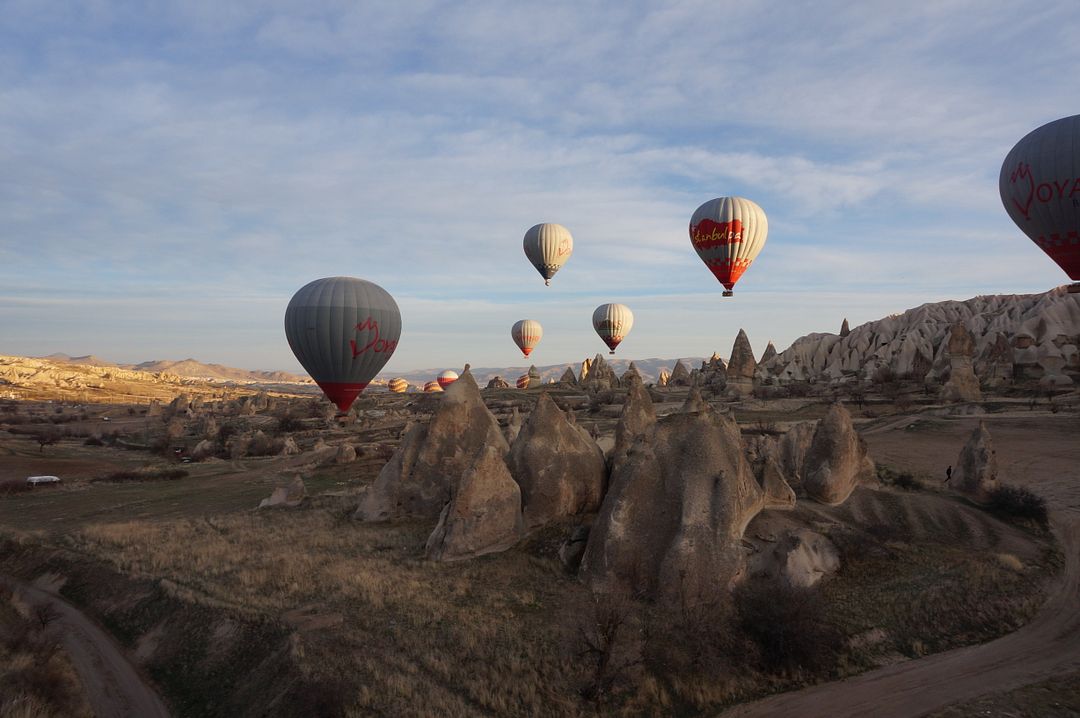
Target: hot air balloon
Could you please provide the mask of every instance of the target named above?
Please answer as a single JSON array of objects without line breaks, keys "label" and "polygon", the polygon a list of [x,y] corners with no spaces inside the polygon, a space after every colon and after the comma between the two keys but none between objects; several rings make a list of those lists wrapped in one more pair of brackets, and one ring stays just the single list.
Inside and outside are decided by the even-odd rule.
[{"label": "hot air balloon", "polygon": [[438,375],[437,382],[443,390],[453,383],[459,378],[457,373],[451,370],[445,370]]},{"label": "hot air balloon", "polygon": [[594,310],[592,319],[594,328],[597,333],[610,349],[610,354],[614,354],[616,348],[630,331],[633,325],[633,315],[630,309],[622,304],[611,303],[601,305]]},{"label": "hot air balloon", "polygon": [[[999,188],[1001,199],[1009,216],[1029,238],[1033,241],[1075,281],[1080,280],[1080,114],[1053,121],[1034,130],[1022,138],[1006,156],[999,177]],[[1073,284],[1069,291],[1080,291],[1080,284]]]},{"label": "hot air balloon", "polygon": [[373,282],[349,277],[330,277],[313,281],[301,288],[291,299],[286,309],[284,322],[287,341],[300,363],[342,413],[347,412],[352,403],[390,358],[397,346],[401,331],[401,320],[398,306],[390,294]]},{"label": "hot air balloon", "polygon": [[423,392],[434,393],[445,391],[442,387],[437,380],[435,381],[430,381],[426,382],[423,388]]},{"label": "hot air balloon", "polygon": [[550,285],[550,280],[569,258],[573,250],[573,238],[567,229],[559,224],[543,223],[534,226],[527,231],[524,237],[523,245],[526,256],[544,278],[546,285]]},{"label": "hot air balloon", "polygon": [[543,335],[543,329],[539,322],[529,319],[524,319],[516,322],[512,327],[511,334],[514,341],[526,358],[531,352],[539,342]]},{"label": "hot air balloon", "polygon": [[530,377],[527,373],[518,377],[516,381],[516,387],[519,389],[528,389],[530,384]]},{"label": "hot air balloon", "polygon": [[763,210],[753,201],[738,197],[721,197],[702,204],[692,215],[689,227],[691,242],[699,256],[725,288],[723,296],[732,296],[734,285],[757,256],[765,244],[768,228],[767,218]]},{"label": "hot air balloon", "polygon": [[388,388],[391,393],[405,393],[408,388],[408,383],[406,379],[399,377],[391,379],[388,383]]}]

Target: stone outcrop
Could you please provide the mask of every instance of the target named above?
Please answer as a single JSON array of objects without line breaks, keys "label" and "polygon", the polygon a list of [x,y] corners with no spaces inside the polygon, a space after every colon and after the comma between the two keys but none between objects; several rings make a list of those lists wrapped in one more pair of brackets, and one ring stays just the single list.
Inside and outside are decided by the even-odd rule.
[{"label": "stone outcrop", "polygon": [[258,508],[294,508],[300,506],[306,496],[306,488],[301,477],[297,475],[285,486],[276,487],[270,497],[261,501]]},{"label": "stone outcrop", "polygon": [[334,459],[334,463],[341,465],[351,463],[355,461],[357,457],[356,450],[351,444],[343,443],[337,447]]},{"label": "stone outcrop", "polygon": [[500,376],[497,375],[488,381],[486,388],[491,389],[510,389],[510,384]]},{"label": "stone outcrop", "polygon": [[854,430],[849,412],[838,402],[829,408],[825,416],[818,424],[803,464],[803,485],[808,495],[819,502],[831,505],[842,503],[860,483],[874,481],[875,469],[865,444]]},{"label": "stone outcrop", "polygon": [[614,371],[601,355],[597,354],[590,363],[587,375],[579,384],[588,391],[603,391],[619,387],[619,381]]},{"label": "stone outcrop", "polygon": [[511,475],[500,451],[494,447],[485,447],[453,488],[451,499],[441,512],[438,523],[426,542],[426,554],[429,559],[445,561],[464,559],[509,548],[523,535],[524,529],[521,508],[521,491]]},{"label": "stone outcrop", "polygon": [[213,456],[216,454],[216,446],[212,441],[204,439],[197,444],[192,451],[191,455],[193,460],[200,461]]},{"label": "stone outcrop", "polygon": [[662,387],[668,386],[670,379],[670,373],[665,369],[661,369],[658,374],[657,383],[656,381],[657,386]]},{"label": "stone outcrop", "polygon": [[996,454],[990,434],[984,422],[980,421],[961,451],[949,485],[953,490],[963,494],[980,503],[988,502],[990,493],[998,486],[998,466]]},{"label": "stone outcrop", "polygon": [[769,453],[761,457],[754,468],[755,476],[764,494],[764,508],[785,510],[794,508],[796,503],[796,494],[787,482],[781,469],[775,457]]},{"label": "stone outcrop", "polygon": [[[1053,382],[1075,382],[1080,376],[1080,294],[1069,294],[1063,286],[1045,293],[1030,295],[999,295],[928,304],[855,327],[847,336],[823,333],[811,334],[796,340],[789,348],[758,368],[759,379],[770,377],[777,383],[813,381],[834,383],[870,381],[885,368],[891,376],[933,382],[942,380],[950,365],[945,355],[951,326],[961,322],[974,339],[974,371],[979,380],[1040,381],[1050,368]],[[1065,364],[1057,374],[1052,371],[1059,353],[1065,357]],[[1006,351],[1000,339],[1003,335],[1010,346]],[[1070,363],[1070,356],[1079,357],[1074,368]]]},{"label": "stone outcrop", "polygon": [[739,396],[749,395],[753,389],[753,382],[757,365],[752,347],[744,330],[740,329],[734,342],[726,373],[728,392]]},{"label": "stone outcrop", "polygon": [[679,359],[675,365],[666,383],[666,386],[673,386],[684,387],[690,385],[690,373],[685,364]]},{"label": "stone outcrop", "polygon": [[597,510],[603,497],[606,477],[606,467],[603,453],[586,429],[570,422],[545,391],[539,397],[510,450],[508,461],[511,473],[521,488],[523,512],[526,530],[531,530],[558,519]]},{"label": "stone outcrop", "polygon": [[779,441],[777,461],[789,485],[796,489],[801,488],[803,483],[803,470],[806,457],[812,442],[816,428],[815,422],[801,422],[790,427]]},{"label": "stone outcrop", "polygon": [[578,381],[571,367],[567,367],[563,373],[559,381],[564,384],[572,386],[577,385]]},{"label": "stone outcrop", "polygon": [[630,383],[643,383],[642,378],[636,367],[636,365],[631,361],[628,367],[620,378],[620,385],[624,387],[630,386]]},{"label": "stone outcrop", "polygon": [[770,549],[763,551],[752,559],[750,572],[757,578],[762,577],[780,580],[793,587],[813,587],[824,577],[834,574],[840,567],[839,553],[835,545],[825,536],[809,529],[793,527],[780,532]]},{"label": "stone outcrop", "polygon": [[656,422],[655,410],[648,392],[640,382],[631,384],[615,430],[615,442],[611,457],[611,464],[613,473],[626,457],[634,443],[646,435]]},{"label": "stone outcrop", "polygon": [[284,438],[278,448],[277,453],[278,456],[287,456],[299,454],[300,450],[293,437],[289,436]]},{"label": "stone outcrop", "polygon": [[408,516],[428,518],[436,520],[451,497],[451,486],[471,468],[482,451],[489,446],[506,455],[509,447],[495,418],[486,407],[471,372],[465,372],[444,391],[429,425],[415,425],[405,435],[398,450],[380,472],[375,482],[362,499],[354,518],[370,521]]},{"label": "stone outcrop", "polygon": [[611,486],[591,530],[580,573],[594,591],[621,592],[689,603],[712,600],[739,573],[743,559],[739,543],[747,523],[764,506],[764,496],[743,454],[738,426],[730,418],[708,411],[676,414],[659,420],[644,439],[636,443],[612,479]]},{"label": "stone outcrop", "polygon": [[956,323],[951,327],[947,344],[946,355],[949,362],[949,378],[942,390],[942,397],[945,401],[962,402],[980,401],[982,397],[978,379],[973,370],[973,356],[975,349],[975,340],[962,323]]},{"label": "stone outcrop", "polygon": [[849,325],[847,318],[844,318],[841,326],[839,334],[840,338],[846,338],[850,334],[850,330]]},{"label": "stone outcrop", "polygon": [[760,360],[759,364],[766,364],[776,357],[777,353],[774,343],[770,340],[767,345]]},{"label": "stone outcrop", "polygon": [[590,370],[591,363],[591,359],[585,358],[582,363],[579,374],[579,383],[584,382],[588,375]]}]

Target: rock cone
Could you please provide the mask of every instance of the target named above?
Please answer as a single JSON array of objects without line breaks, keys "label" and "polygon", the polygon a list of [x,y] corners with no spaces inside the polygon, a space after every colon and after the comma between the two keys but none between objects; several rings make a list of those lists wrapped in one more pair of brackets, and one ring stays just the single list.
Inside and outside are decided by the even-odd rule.
[{"label": "rock cone", "polygon": [[523,535],[520,488],[512,477],[499,450],[494,447],[486,447],[453,488],[450,502],[444,507],[436,527],[425,544],[428,559],[445,561],[464,559],[509,548]]},{"label": "rock cone", "polygon": [[952,489],[966,495],[976,502],[984,503],[989,500],[990,493],[998,484],[998,467],[996,454],[990,434],[984,422],[980,421],[961,451],[956,468],[949,483]]},{"label": "rock cone", "polygon": [[832,405],[817,427],[803,465],[803,484],[808,495],[818,501],[832,505],[843,503],[859,483],[873,480],[875,471],[873,462],[869,457],[865,444],[854,430],[849,413],[840,403]]},{"label": "rock cone", "polygon": [[546,392],[544,391],[522,427],[510,451],[508,463],[511,473],[521,488],[523,512],[526,530],[532,530],[553,520],[596,510],[602,500],[606,477],[606,468],[603,453],[585,429],[570,422]]},{"label": "rock cone", "polygon": [[423,517],[435,520],[451,497],[451,486],[469,470],[484,449],[492,446],[505,456],[509,448],[496,419],[485,406],[471,372],[465,372],[445,390],[429,425],[415,425],[405,435],[399,448],[382,470],[370,490],[365,494],[355,515],[360,520],[373,521],[408,516]]}]

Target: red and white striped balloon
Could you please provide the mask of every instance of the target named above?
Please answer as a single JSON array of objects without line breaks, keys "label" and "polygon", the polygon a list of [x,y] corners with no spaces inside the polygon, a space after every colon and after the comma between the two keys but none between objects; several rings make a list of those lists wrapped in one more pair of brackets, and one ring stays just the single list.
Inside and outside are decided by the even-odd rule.
[{"label": "red and white striped balloon", "polygon": [[630,332],[634,321],[633,313],[626,305],[615,303],[602,304],[594,310],[592,320],[594,329],[610,350],[610,354],[614,354],[616,348]]},{"label": "red and white striped balloon", "polygon": [[543,335],[543,329],[539,322],[529,319],[524,319],[516,322],[512,327],[511,334],[514,341],[525,357],[528,357],[532,351],[540,341]]},{"label": "red and white striped balloon", "polygon": [[693,214],[690,221],[689,232],[692,244],[700,258],[725,288],[722,296],[732,296],[734,285],[758,255],[765,244],[768,231],[768,220],[762,208],[752,201],[741,197],[721,197],[702,204]]}]

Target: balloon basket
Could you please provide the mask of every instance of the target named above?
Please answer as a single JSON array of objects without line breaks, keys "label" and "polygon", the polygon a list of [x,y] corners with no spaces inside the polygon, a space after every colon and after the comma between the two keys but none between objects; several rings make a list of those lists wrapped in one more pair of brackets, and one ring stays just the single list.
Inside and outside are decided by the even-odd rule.
[{"label": "balloon basket", "polygon": [[1080,293],[1080,282],[1075,282],[1067,286],[1067,293],[1076,294]]},{"label": "balloon basket", "polygon": [[733,295],[733,290],[725,290],[721,293],[723,297],[732,297]]},{"label": "balloon basket", "polygon": [[615,350],[610,350],[609,353],[610,355],[614,355],[615,354]]}]

